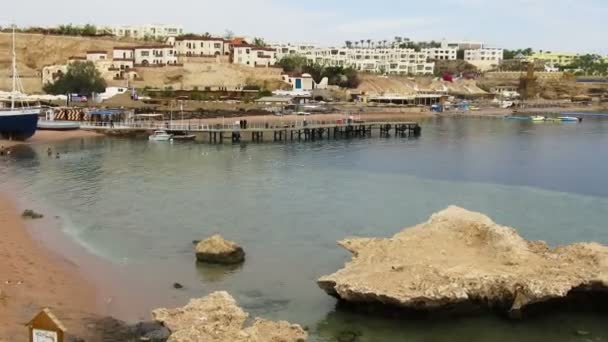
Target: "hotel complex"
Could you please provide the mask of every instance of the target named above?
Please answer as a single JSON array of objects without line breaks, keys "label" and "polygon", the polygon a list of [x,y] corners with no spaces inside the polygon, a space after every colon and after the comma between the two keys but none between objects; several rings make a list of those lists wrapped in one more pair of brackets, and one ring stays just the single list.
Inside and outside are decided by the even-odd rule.
[{"label": "hotel complex", "polygon": [[489,69],[500,64],[503,58],[503,49],[484,47],[483,43],[471,42],[450,42],[444,41],[439,48],[424,48],[419,51],[410,48],[388,47],[355,47],[329,48],[319,47],[313,44],[276,44],[271,46],[276,52],[277,60],[289,55],[300,55],[306,57],[309,63],[330,66],[337,66],[352,67],[361,71],[388,74],[423,75],[433,74],[436,60],[456,60],[458,56],[458,50],[464,48],[466,61],[477,66],[482,69]]}]

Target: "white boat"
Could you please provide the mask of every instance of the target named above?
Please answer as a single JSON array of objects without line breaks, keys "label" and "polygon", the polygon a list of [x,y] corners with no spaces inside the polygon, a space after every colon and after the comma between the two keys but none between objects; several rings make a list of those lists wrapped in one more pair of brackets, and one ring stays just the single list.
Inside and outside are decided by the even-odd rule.
[{"label": "white boat", "polygon": [[567,116],[561,116],[557,118],[563,122],[582,122],[582,118]]},{"label": "white boat", "polygon": [[542,116],[532,116],[531,119],[534,122],[538,122],[545,121],[546,119],[546,117]]},{"label": "white boat", "polygon": [[169,141],[172,139],[173,135],[167,133],[166,131],[162,130],[156,130],[153,135],[149,136],[149,140],[152,141]]}]

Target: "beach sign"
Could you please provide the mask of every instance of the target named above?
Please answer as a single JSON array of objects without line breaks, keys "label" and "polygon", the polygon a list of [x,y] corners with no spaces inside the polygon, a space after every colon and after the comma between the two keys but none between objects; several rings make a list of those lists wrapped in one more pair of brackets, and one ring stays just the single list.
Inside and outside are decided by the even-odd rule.
[{"label": "beach sign", "polygon": [[66,330],[62,323],[57,318],[48,308],[45,308],[34,317],[27,325],[29,333],[29,342],[64,342],[64,335]]}]

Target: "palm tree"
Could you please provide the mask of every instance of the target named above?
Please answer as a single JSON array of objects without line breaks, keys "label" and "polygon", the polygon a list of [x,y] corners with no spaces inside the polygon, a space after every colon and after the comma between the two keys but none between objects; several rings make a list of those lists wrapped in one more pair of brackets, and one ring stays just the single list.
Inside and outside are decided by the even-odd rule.
[{"label": "palm tree", "polygon": [[371,46],[372,39],[371,41],[371,39],[367,39],[368,48],[372,47]]},{"label": "palm tree", "polygon": [[387,46],[388,40],[383,40],[383,47],[386,48]]},{"label": "palm tree", "polygon": [[360,43],[358,42],[360,41],[355,41],[355,43],[354,43],[356,48],[358,49]]},{"label": "palm tree", "polygon": [[361,47],[363,47],[363,45],[365,42],[366,41],[362,39],[361,41],[360,39]]},{"label": "palm tree", "polygon": [[346,42],[345,40],[345,44],[347,48],[351,48],[352,46],[352,42],[347,40]]}]

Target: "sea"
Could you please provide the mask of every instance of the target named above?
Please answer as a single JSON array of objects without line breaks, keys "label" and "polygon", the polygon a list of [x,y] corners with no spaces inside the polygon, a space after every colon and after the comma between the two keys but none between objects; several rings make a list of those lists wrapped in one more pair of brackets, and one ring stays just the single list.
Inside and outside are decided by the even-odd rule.
[{"label": "sea", "polygon": [[[490,118],[435,118],[421,120],[421,137],[373,137],[311,142],[222,144],[153,142],[120,138],[88,138],[24,147],[12,156],[0,158],[0,191],[10,192],[35,209],[50,211],[59,223],[52,229],[106,264],[115,274],[88,269],[91,280],[114,283],[115,299],[104,302],[108,313],[127,320],[149,319],[151,308],[183,306],[190,299],[226,289],[251,316],[299,323],[308,329],[311,341],[608,341],[607,317],[590,313],[557,312],[515,323],[493,315],[436,320],[380,318],[346,311],[316,285],[318,277],[338,271],[352,257],[335,243],[347,237],[390,237],[404,228],[426,221],[432,214],[453,205],[484,213],[499,223],[513,227],[526,239],[543,240],[553,246],[589,240],[608,245],[608,117],[585,117],[582,123],[538,123]],[[217,233],[244,246],[247,262],[237,267],[206,266],[195,263],[193,242]],[[79,262],[71,251],[48,242],[50,248]],[[61,158],[47,157],[47,147],[61,154]],[[112,309],[119,301],[130,310]],[[173,289],[174,281],[184,285],[184,290]]]}]

